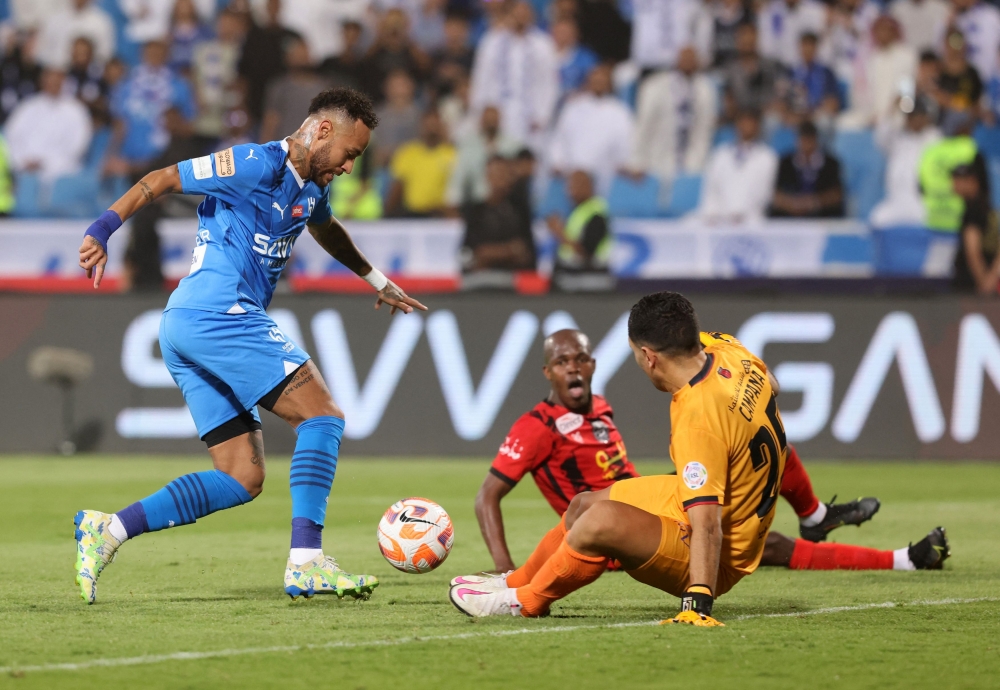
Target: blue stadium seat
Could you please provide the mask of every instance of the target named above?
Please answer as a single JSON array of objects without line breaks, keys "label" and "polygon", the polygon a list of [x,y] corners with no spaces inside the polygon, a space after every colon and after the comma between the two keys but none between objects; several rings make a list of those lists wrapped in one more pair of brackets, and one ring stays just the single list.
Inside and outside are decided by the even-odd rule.
[{"label": "blue stadium seat", "polygon": [[619,175],[614,178],[608,196],[609,212],[612,217],[625,217],[646,218],[659,216],[658,202],[659,192],[659,182],[654,176],[646,175],[643,179],[636,181],[623,175]]},{"label": "blue stadium seat", "polygon": [[536,211],[536,216],[540,218],[544,218],[550,215],[558,215],[563,218],[567,217],[571,211],[573,206],[566,190],[566,183],[564,179],[559,177],[553,177],[549,182],[545,194]]},{"label": "blue stadium seat", "polygon": [[1000,158],[987,158],[990,187],[990,192],[992,203],[995,208],[1000,208]]},{"label": "blue stadium seat", "polygon": [[100,192],[100,177],[84,171],[74,175],[62,176],[55,181],[52,191],[52,203],[47,213],[57,217],[78,218],[84,219],[94,218],[102,212],[98,204],[98,200]]},{"label": "blue stadium seat", "polygon": [[884,178],[886,161],[881,151],[875,144],[873,133],[868,129],[858,131],[840,131],[836,133],[833,144],[833,153],[839,158],[847,199],[847,213],[849,217],[860,218],[867,218],[871,211],[884,196]]},{"label": "blue stadium seat", "polygon": [[713,147],[728,143],[734,142],[737,138],[735,128],[731,125],[724,125],[717,128],[715,132],[712,144]]},{"label": "blue stadium seat", "polygon": [[675,218],[680,217],[696,209],[700,199],[702,179],[700,175],[683,175],[675,178],[671,190],[670,201],[663,213],[666,217]]},{"label": "blue stadium seat", "polygon": [[934,233],[926,228],[917,226],[896,226],[898,227],[872,229],[873,255],[876,275],[891,276],[920,276],[926,259],[928,248]]},{"label": "blue stadium seat", "polygon": [[13,215],[23,218],[32,218],[41,217],[44,213],[41,197],[42,182],[36,173],[18,173],[14,175],[15,197],[15,206]]},{"label": "blue stadium seat", "polygon": [[1000,158],[1000,127],[988,127],[980,125],[975,129],[974,138],[980,151],[986,159]]},{"label": "blue stadium seat", "polygon": [[796,146],[797,135],[794,129],[782,125],[775,129],[771,135],[768,142],[775,150],[779,156],[783,156],[794,151]]}]

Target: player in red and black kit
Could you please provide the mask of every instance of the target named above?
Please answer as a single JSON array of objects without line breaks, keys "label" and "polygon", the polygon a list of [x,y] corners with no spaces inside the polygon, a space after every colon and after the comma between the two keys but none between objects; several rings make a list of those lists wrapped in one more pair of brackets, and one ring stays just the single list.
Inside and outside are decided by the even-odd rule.
[{"label": "player in red and black kit", "polygon": [[[516,421],[506,437],[476,497],[475,508],[480,527],[497,572],[504,573],[516,568],[507,547],[500,502],[529,471],[546,499],[561,517],[576,494],[604,489],[616,481],[640,476],[627,457],[625,445],[614,423],[612,408],[602,396],[592,394],[590,386],[596,365],[588,337],[580,331],[567,329],[554,333],[545,339],[543,372],[551,387],[548,397]],[[846,524],[858,525],[870,519],[880,507],[877,499],[865,498],[841,504],[820,502],[815,495],[808,475],[794,448],[790,445],[779,494],[791,504],[800,519],[800,540],[770,531],[761,564],[783,566],[795,569],[906,569],[939,567],[948,546],[943,531],[936,530],[915,545],[890,552],[843,544],[822,544],[831,530]],[[530,572],[537,569],[530,561],[538,555],[544,563],[544,542],[550,538],[557,546],[565,532],[561,523],[548,534],[522,570]],[[724,334],[704,333],[701,340],[716,338],[730,338]]]}]

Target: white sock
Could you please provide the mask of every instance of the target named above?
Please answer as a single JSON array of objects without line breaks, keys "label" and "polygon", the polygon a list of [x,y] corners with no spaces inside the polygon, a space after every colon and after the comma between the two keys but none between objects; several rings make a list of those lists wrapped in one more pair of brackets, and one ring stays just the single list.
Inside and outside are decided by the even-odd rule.
[{"label": "white sock", "polygon": [[301,565],[313,560],[315,558],[323,553],[322,549],[308,548],[291,548],[289,554],[289,560],[296,565]]},{"label": "white sock", "polygon": [[915,566],[910,559],[908,554],[909,548],[905,547],[893,551],[893,570],[916,570]]},{"label": "white sock", "polygon": [[127,532],[123,523],[115,513],[112,517],[108,530],[111,535],[120,542],[123,542],[129,539]]},{"label": "white sock", "polygon": [[827,505],[821,502],[820,502],[816,510],[809,515],[800,519],[800,524],[805,527],[811,527],[820,524],[826,516],[827,512]]}]

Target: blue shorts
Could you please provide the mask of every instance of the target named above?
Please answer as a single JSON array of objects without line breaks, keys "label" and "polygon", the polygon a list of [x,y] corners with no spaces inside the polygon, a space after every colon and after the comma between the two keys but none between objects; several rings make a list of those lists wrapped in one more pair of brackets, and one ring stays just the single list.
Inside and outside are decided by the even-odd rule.
[{"label": "blue shorts", "polygon": [[163,359],[170,373],[180,389],[193,417],[200,437],[247,410],[258,421],[257,402],[278,385],[292,372],[310,359],[309,355],[289,339],[266,313],[253,311],[240,314],[229,314],[181,308],[171,308],[164,312],[160,325],[159,341]]}]

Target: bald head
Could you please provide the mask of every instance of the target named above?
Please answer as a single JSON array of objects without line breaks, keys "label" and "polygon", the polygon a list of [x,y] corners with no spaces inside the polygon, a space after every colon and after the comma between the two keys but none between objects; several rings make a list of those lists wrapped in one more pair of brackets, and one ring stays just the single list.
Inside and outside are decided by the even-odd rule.
[{"label": "bald head", "polygon": [[592,354],[592,347],[588,336],[580,330],[574,329],[563,329],[550,334],[543,342],[543,364],[548,365],[556,353],[568,349],[575,351],[582,351],[589,355]]},{"label": "bald head", "polygon": [[592,356],[590,339],[583,333],[575,329],[563,329],[552,334],[544,340],[544,359],[543,372],[551,386],[549,401],[578,413],[589,413],[592,409],[591,381],[595,370],[596,363]]}]

